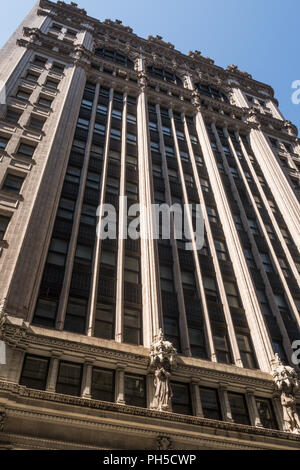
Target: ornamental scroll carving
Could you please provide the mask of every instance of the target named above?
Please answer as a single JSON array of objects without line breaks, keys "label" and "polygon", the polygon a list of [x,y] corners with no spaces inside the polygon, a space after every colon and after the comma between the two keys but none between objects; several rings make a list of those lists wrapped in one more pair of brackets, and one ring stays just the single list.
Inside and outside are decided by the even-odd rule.
[{"label": "ornamental scroll carving", "polygon": [[300,434],[300,421],[296,409],[296,400],[295,395],[299,387],[299,384],[297,374],[294,368],[284,365],[278,355],[277,353],[273,362],[273,373],[276,389],[279,391],[280,395],[281,404],[283,408],[284,430],[291,433]]},{"label": "ornamental scroll carving", "polygon": [[162,411],[171,411],[171,405],[172,391],[170,383],[171,372],[177,367],[177,351],[170,342],[165,340],[162,329],[160,329],[158,336],[155,338],[150,350],[150,359],[151,357],[150,367],[155,369],[155,376],[154,380],[155,392],[155,409]]}]

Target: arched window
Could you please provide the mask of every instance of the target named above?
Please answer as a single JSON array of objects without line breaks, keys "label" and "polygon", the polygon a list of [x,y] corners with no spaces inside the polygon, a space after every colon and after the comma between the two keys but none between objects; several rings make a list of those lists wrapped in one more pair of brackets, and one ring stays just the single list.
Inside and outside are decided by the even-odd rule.
[{"label": "arched window", "polygon": [[201,94],[204,94],[212,98],[213,98],[225,101],[225,102],[229,102],[229,100],[227,96],[225,94],[218,90],[214,88],[209,85],[198,83],[196,85]]},{"label": "arched window", "polygon": [[134,62],[127,57],[114,50],[111,50],[103,48],[99,48],[95,50],[95,55],[103,58],[107,60],[115,62],[123,66],[133,69],[134,67]]},{"label": "arched window", "polygon": [[163,80],[167,82],[172,83],[179,86],[183,86],[183,81],[177,76],[173,73],[157,68],[153,66],[149,66],[151,67],[148,67],[148,73],[156,78]]}]

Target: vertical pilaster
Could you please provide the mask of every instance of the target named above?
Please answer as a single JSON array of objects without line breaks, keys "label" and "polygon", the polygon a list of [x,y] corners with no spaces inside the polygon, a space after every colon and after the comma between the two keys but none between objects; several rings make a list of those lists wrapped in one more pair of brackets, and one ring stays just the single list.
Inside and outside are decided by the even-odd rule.
[{"label": "vertical pilaster", "polygon": [[257,427],[263,427],[260,418],[256,402],[254,394],[254,390],[250,389],[246,389],[246,401],[248,409],[250,421],[251,425]]},{"label": "vertical pilaster", "polygon": [[116,403],[121,404],[125,404],[125,366],[123,365],[117,365],[115,375],[115,399]]},{"label": "vertical pilaster", "polygon": [[81,397],[86,398],[91,398],[92,375],[93,369],[93,359],[86,359],[86,360],[83,367],[83,373],[82,386]]},{"label": "vertical pilaster", "polygon": [[199,380],[195,378],[192,378],[191,385],[191,395],[193,411],[194,415],[200,417],[204,417],[203,412],[200,394],[199,384]]},{"label": "vertical pilaster", "polygon": [[231,422],[233,422],[233,420],[229,401],[227,389],[227,385],[221,384],[220,383],[218,391],[222,417],[224,421]]},{"label": "vertical pilaster", "polygon": [[62,354],[62,352],[57,351],[53,351],[51,354],[50,364],[49,367],[47,383],[46,387],[46,391],[51,392],[55,392],[56,388],[57,377],[58,375],[59,361]]}]

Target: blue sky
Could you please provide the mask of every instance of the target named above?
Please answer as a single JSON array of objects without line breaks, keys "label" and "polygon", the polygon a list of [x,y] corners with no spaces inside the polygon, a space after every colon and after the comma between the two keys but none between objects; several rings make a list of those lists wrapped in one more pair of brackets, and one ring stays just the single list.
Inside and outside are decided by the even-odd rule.
[{"label": "blue sky", "polygon": [[[224,67],[235,63],[240,69],[251,73],[254,78],[269,84],[275,89],[275,94],[285,118],[291,120],[300,129],[300,104],[296,105],[291,102],[292,89],[291,85],[293,81],[300,80],[299,53],[300,0],[217,0],[150,0],[77,0],[80,7],[86,9],[89,15],[101,19],[121,19],[125,25],[131,26],[136,34],[145,37],[158,34],[175,45],[176,49],[186,53],[190,50],[199,49],[203,55],[214,59],[216,64]],[[1,10],[0,46],[1,47],[34,4],[35,0],[10,0]]]}]

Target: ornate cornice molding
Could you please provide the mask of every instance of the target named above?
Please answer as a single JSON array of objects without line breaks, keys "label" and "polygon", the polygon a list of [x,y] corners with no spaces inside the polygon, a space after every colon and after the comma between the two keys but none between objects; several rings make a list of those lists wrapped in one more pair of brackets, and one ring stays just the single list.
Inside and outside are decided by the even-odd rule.
[{"label": "ornate cornice molding", "polygon": [[[65,423],[76,426],[86,427],[91,426],[100,426],[117,431],[151,435],[159,437],[161,433],[154,428],[150,430],[148,424],[143,424],[143,418],[154,419],[153,424],[160,427],[163,422],[171,427],[165,434],[174,439],[179,439],[181,442],[186,439],[193,439],[197,441],[205,439],[201,432],[205,433],[206,429],[218,430],[218,437],[222,436],[222,432],[226,433],[227,437],[234,439],[239,435],[239,444],[242,448],[249,443],[248,439],[252,441],[257,440],[253,445],[261,445],[258,438],[262,437],[265,444],[267,439],[278,440],[278,444],[284,445],[287,440],[299,445],[300,441],[300,436],[281,431],[255,427],[191,416],[159,411],[126,405],[70,396],[49,392],[30,389],[13,383],[0,381],[0,388],[1,394],[6,400],[5,414],[7,419],[15,416],[19,416],[46,421]],[[108,418],[102,413],[117,413],[120,418],[123,414],[122,424],[114,424],[100,421],[102,417]],[[46,402],[64,405],[64,410],[69,416],[64,416],[52,407],[47,412],[46,407]],[[189,429],[181,430],[183,425],[197,426],[199,436],[195,437],[189,435]],[[36,407],[30,409],[30,400],[43,400],[43,411],[39,411]],[[126,415],[140,418],[132,425],[123,421]],[[93,414],[94,420],[89,413],[83,414],[85,409],[102,410],[100,415]],[[74,417],[66,410],[65,405],[76,406]],[[20,409],[20,399],[25,400],[26,409]],[[14,402],[18,395],[18,408],[14,408]],[[82,417],[78,417],[78,407],[81,407]],[[218,443],[220,441],[210,438],[210,442]]]}]

